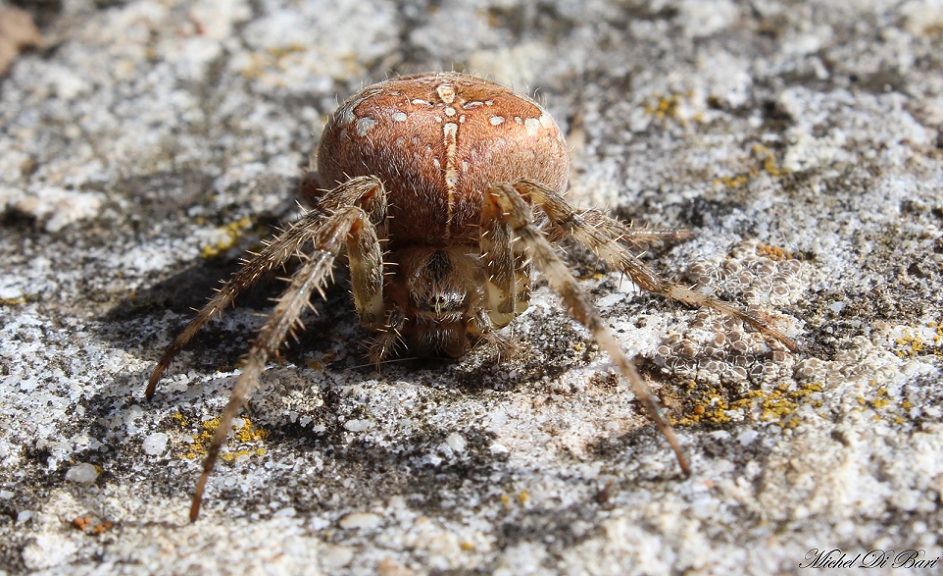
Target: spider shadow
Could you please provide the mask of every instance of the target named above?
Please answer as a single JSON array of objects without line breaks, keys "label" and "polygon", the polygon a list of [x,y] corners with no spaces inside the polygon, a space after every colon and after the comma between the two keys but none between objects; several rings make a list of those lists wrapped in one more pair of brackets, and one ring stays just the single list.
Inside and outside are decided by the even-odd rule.
[{"label": "spider shadow", "polygon": [[[172,338],[182,331],[220,286],[242,267],[242,259],[247,247],[232,248],[222,255],[200,261],[175,274],[124,299],[103,315],[101,336],[118,348],[130,353],[156,361]],[[285,267],[268,273],[255,284],[238,295],[232,305],[204,325],[183,350],[188,366],[198,369],[213,370],[237,365],[274,307],[274,301],[287,287],[282,278],[292,275],[298,263],[291,260]],[[360,326],[347,290],[348,278],[344,263],[335,265],[337,281],[326,289],[326,301],[316,297],[312,302],[317,313],[306,313],[302,318],[305,329],[297,334],[306,356],[315,353],[327,354],[326,347],[337,326]],[[283,358],[305,364],[299,353],[300,347],[290,340],[283,350]]]},{"label": "spider shadow", "polygon": [[[372,335],[362,328],[349,293],[349,272],[345,256],[334,264],[334,280],[325,291],[325,299],[315,296],[312,301],[314,312],[305,312],[300,320],[305,329],[296,332],[279,351],[279,359],[301,367],[314,361],[332,370],[354,371],[364,377],[377,373],[382,378],[408,377],[417,374],[446,374],[457,382],[448,384],[474,390],[489,389],[492,385],[504,389],[517,386],[489,373],[498,362],[474,346],[468,356],[458,360],[434,356],[423,358],[408,357],[394,358],[379,367],[369,362],[366,354]],[[184,269],[123,299],[101,317],[100,337],[118,349],[156,361],[167,345],[196,315],[218,288],[243,266],[243,259],[247,252],[257,248],[258,238],[272,235],[261,230],[215,257],[200,259]],[[283,268],[270,272],[236,297],[232,305],[204,325],[194,336],[168,370],[169,375],[182,364],[199,371],[211,371],[237,366],[274,307],[273,300],[288,287],[283,279],[293,274],[299,263],[293,259]],[[281,218],[268,218],[267,226],[273,233]],[[422,379],[427,382],[440,381],[440,377]]]}]

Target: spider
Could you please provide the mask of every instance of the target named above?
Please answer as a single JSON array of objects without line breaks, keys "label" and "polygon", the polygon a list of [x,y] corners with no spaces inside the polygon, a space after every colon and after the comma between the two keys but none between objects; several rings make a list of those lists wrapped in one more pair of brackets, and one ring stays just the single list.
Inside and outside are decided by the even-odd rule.
[{"label": "spider", "polygon": [[539,270],[574,318],[584,325],[626,379],[647,414],[670,445],[684,474],[691,473],[687,458],[655,398],[553,245],[566,236],[593,250],[600,259],[644,289],[693,307],[708,307],[737,318],[794,351],[797,344],[760,318],[660,277],[631,252],[629,246],[661,239],[686,237],[682,232],[631,228],[598,210],[577,212],[564,198],[569,168],[567,150],[561,130],[549,113],[531,98],[489,81],[458,73],[430,73],[389,80],[363,89],[340,106],[327,124],[318,149],[300,184],[301,196],[312,207],[243,264],[168,347],[149,380],[145,395],[152,398],[159,380],[173,358],[206,323],[267,272],[296,257],[301,260],[251,348],[214,435],[193,495],[189,519],[197,519],[205,487],[235,417],[268,362],[294,328],[301,327],[300,316],[316,292],[323,296],[337,258],[346,251],[355,307],[363,327],[374,334],[368,357],[377,364],[406,350],[417,356],[442,355],[459,358],[477,343],[491,344],[500,354],[513,350],[512,342],[497,331],[528,308],[532,268]]}]

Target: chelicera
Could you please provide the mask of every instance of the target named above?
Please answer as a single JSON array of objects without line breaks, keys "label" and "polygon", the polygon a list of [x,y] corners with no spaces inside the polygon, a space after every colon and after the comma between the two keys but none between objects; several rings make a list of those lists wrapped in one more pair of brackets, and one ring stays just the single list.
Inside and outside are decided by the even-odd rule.
[{"label": "chelicera", "polygon": [[624,273],[642,288],[688,305],[709,307],[739,319],[794,351],[797,345],[766,322],[729,304],[663,279],[636,257],[629,247],[649,241],[679,237],[678,232],[631,228],[597,210],[577,212],[564,198],[569,167],[563,134],[550,114],[531,98],[488,81],[459,73],[435,73],[398,78],[367,87],[340,106],[327,125],[311,167],[302,180],[301,195],[312,208],[273,239],[230,278],[167,349],[151,376],[145,395],[150,398],[170,361],[206,322],[269,271],[298,257],[299,265],[254,342],[217,428],[193,496],[190,517],[196,519],[205,486],[234,419],[270,358],[300,321],[301,313],[330,281],[335,260],[345,251],[349,264],[354,304],[363,327],[374,334],[368,355],[375,364],[406,351],[415,356],[444,355],[459,358],[473,346],[486,342],[504,353],[513,346],[499,331],[527,308],[533,267],[540,271],[573,317],[583,324],[625,377],[650,418],[670,444],[684,473],[691,472],[686,456],[648,387],[554,247],[554,242],[568,236],[593,250],[607,265]]}]

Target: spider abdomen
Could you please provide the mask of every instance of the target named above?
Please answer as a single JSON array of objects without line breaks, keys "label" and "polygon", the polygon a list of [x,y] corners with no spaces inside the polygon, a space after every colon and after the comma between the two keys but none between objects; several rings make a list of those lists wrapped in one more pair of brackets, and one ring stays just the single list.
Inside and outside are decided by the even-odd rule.
[{"label": "spider abdomen", "polygon": [[534,100],[492,82],[457,73],[440,73],[398,78],[371,86],[348,99],[334,114],[324,130],[317,155],[318,178],[321,188],[330,189],[356,176],[375,176],[382,181],[388,193],[391,245],[428,244],[448,245],[465,240],[477,246],[482,196],[492,185],[530,179],[562,194],[567,182],[568,158],[562,133],[550,114]]}]

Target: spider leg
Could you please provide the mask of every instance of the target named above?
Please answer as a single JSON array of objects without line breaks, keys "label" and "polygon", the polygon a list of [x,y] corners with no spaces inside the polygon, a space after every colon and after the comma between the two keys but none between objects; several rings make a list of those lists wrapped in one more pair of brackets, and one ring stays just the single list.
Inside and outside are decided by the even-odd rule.
[{"label": "spider leg", "polygon": [[385,326],[385,307],[383,296],[384,273],[381,248],[374,226],[368,222],[356,222],[346,241],[354,304],[362,325],[371,331],[375,331]]},{"label": "spider leg", "polygon": [[[588,225],[597,229],[602,233],[618,242],[633,245],[643,245],[657,242],[676,241],[689,239],[694,236],[689,230],[681,229],[659,229],[631,226],[609,216],[597,209],[590,209],[582,212],[580,216]],[[568,231],[562,230],[563,235],[568,235]]]},{"label": "spider leg", "polygon": [[619,243],[623,238],[621,231],[627,227],[602,214],[596,214],[587,219],[578,214],[567,201],[555,192],[538,183],[526,180],[515,184],[514,188],[522,195],[528,198],[545,212],[554,225],[563,229],[581,243],[591,249],[610,266],[623,272],[642,288],[693,307],[708,307],[745,322],[761,333],[780,342],[792,352],[799,349],[793,340],[758,317],[742,310],[731,304],[697,292],[687,287],[666,281]]},{"label": "spider leg", "polygon": [[589,329],[599,346],[609,354],[610,358],[629,382],[632,390],[644,407],[648,415],[671,446],[682,470],[686,475],[690,475],[690,467],[684,452],[673,429],[664,416],[653,395],[642,379],[631,359],[627,357],[611,332],[605,325],[600,315],[579,286],[574,276],[557,254],[553,246],[531,222],[531,210],[517,190],[509,185],[492,186],[485,195],[484,202],[489,206],[489,213],[500,219],[510,227],[515,238],[520,240],[525,251],[546,277],[551,287],[560,297],[572,316]]},{"label": "spider leg", "polygon": [[[684,240],[692,238],[693,234],[690,230],[670,228],[652,228],[644,226],[633,226],[611,217],[601,210],[595,209],[586,209],[578,212],[579,217],[589,225],[600,230],[605,235],[618,242],[633,246],[643,246],[649,244]],[[542,212],[535,216],[545,221],[543,229],[546,237],[553,243],[558,242],[570,235],[569,231],[549,220],[548,215]],[[523,185],[540,185],[535,182],[524,180]],[[518,189],[525,197],[529,196],[525,191]],[[516,188],[521,188],[523,183],[519,182]]]},{"label": "spider leg", "polygon": [[528,306],[530,286],[530,264],[520,250],[514,248],[511,226],[503,219],[499,206],[487,201],[482,204],[480,223],[479,249],[487,279],[485,296],[490,320],[487,324],[482,323],[482,318],[475,319],[484,333],[495,326],[500,328],[507,325],[518,315],[524,312]]},{"label": "spider leg", "polygon": [[514,357],[518,350],[518,345],[512,337],[505,336],[499,332],[489,316],[489,312],[484,309],[479,309],[474,315],[471,320],[474,324],[480,339],[480,343],[490,347],[496,355],[496,361],[500,363],[502,359]]},{"label": "spider leg", "polygon": [[515,315],[515,304],[517,300],[517,283],[514,277],[514,259],[512,249],[512,231],[510,226],[501,215],[501,207],[492,202],[485,201],[481,207],[479,247],[484,269],[488,279],[486,285],[486,299],[491,320],[499,326],[504,326],[511,322]]},{"label": "spider leg", "polygon": [[399,306],[393,305],[387,315],[384,323],[377,329],[378,335],[372,341],[366,354],[379,373],[382,362],[393,355],[404,344],[401,332],[406,323],[405,311]]},{"label": "spider leg", "polygon": [[242,407],[249,392],[255,387],[267,361],[294,328],[302,327],[299,318],[304,308],[310,306],[311,293],[318,292],[323,296],[323,289],[329,282],[334,261],[346,242],[360,235],[376,236],[366,214],[360,207],[348,206],[338,210],[320,222],[313,234],[314,250],[312,254],[303,256],[303,263],[292,277],[289,286],[277,300],[274,310],[251,347],[242,372],[233,389],[229,400],[221,415],[219,425],[216,429],[203,464],[203,469],[195,489],[190,511],[190,520],[194,521],[198,515],[205,486],[217,460],[222,446],[228,436],[234,417]]},{"label": "spider leg", "polygon": [[145,394],[148,399],[154,395],[158,381],[172,360],[207,322],[231,303],[239,293],[252,286],[266,273],[285,264],[292,256],[301,253],[301,249],[320,229],[326,213],[330,213],[345,205],[361,205],[371,216],[371,220],[376,224],[382,224],[385,218],[385,195],[382,184],[377,178],[362,177],[350,180],[325,194],[317,210],[309,211],[266,245],[262,251],[249,260],[227,281],[198,313],[188,326],[178,335],[165,351],[149,379]]}]

